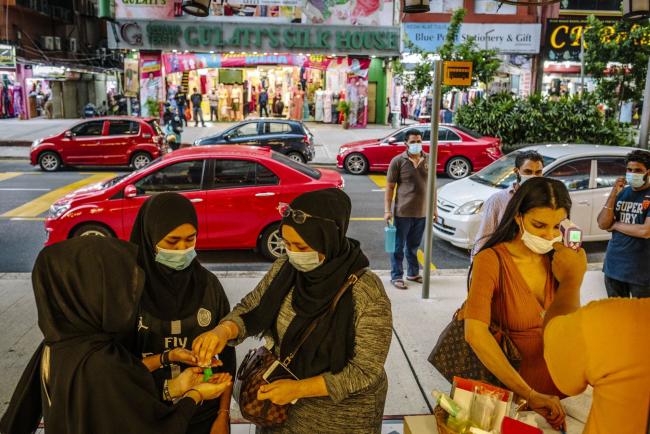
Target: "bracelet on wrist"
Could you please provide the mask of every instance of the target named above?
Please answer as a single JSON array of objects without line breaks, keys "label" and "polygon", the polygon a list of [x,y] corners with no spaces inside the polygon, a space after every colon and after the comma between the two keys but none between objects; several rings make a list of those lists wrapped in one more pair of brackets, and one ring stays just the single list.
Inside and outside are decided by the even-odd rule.
[{"label": "bracelet on wrist", "polygon": [[172,350],[168,349],[161,353],[160,360],[161,366],[164,367],[168,366],[170,364],[169,355],[169,354],[171,351]]},{"label": "bracelet on wrist", "polygon": [[165,380],[163,386],[163,400],[168,401],[173,401],[173,398],[170,393],[169,388],[168,380]]},{"label": "bracelet on wrist", "polygon": [[192,388],[193,389],[189,389],[183,396],[184,397],[190,397],[191,399],[190,392],[194,392],[198,394],[199,396],[199,402],[196,404],[201,406],[204,400],[200,391],[196,389]]}]

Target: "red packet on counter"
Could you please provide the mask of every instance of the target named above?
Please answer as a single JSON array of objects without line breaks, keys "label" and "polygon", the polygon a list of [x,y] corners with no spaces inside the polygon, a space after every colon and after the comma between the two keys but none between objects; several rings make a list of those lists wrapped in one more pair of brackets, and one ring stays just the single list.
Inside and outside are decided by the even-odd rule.
[{"label": "red packet on counter", "polygon": [[542,430],[536,427],[531,426],[524,423],[516,420],[509,417],[504,417],[501,427],[501,434],[543,434]]}]

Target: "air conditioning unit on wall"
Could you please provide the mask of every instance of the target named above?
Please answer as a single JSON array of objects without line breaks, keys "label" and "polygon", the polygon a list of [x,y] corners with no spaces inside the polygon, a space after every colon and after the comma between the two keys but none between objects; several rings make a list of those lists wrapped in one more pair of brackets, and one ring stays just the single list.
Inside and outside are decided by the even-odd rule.
[{"label": "air conditioning unit on wall", "polygon": [[76,53],[77,51],[77,39],[75,38],[70,38],[68,42],[68,48],[69,52]]},{"label": "air conditioning unit on wall", "polygon": [[41,36],[40,43],[42,49],[51,51],[54,50],[54,38],[51,36]]}]

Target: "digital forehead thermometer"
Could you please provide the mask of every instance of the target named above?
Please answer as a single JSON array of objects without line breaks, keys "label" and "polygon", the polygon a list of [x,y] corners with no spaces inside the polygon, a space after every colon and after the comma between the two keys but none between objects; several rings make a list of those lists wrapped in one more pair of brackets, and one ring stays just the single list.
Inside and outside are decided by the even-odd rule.
[{"label": "digital forehead thermometer", "polygon": [[581,248],[583,240],[583,231],[579,227],[569,220],[566,219],[560,223],[560,231],[562,236],[563,244],[567,247],[577,250]]}]

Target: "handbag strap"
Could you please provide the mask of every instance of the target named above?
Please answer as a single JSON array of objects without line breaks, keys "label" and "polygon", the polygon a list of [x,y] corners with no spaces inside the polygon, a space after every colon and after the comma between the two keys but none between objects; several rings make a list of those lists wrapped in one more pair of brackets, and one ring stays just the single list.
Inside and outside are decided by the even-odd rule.
[{"label": "handbag strap", "polygon": [[286,367],[289,365],[297,353],[312,333],[313,333],[320,322],[324,317],[334,312],[340,300],[347,290],[355,284],[368,269],[366,266],[348,277],[335,296],[332,300],[327,310],[313,321],[305,331],[301,337],[295,349],[284,359],[283,363]]}]

